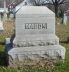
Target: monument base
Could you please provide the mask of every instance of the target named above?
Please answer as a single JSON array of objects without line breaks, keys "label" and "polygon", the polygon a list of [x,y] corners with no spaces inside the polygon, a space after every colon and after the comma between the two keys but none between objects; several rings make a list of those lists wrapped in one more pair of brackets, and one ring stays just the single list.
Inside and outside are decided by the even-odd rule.
[{"label": "monument base", "polygon": [[13,63],[14,64],[17,62],[15,61],[23,62],[25,60],[33,60],[34,62],[34,60],[38,61],[43,58],[44,59],[48,58],[47,59],[49,58],[54,59],[59,59],[64,60],[65,58],[65,52],[66,52],[64,47],[60,45],[50,45],[48,46],[38,46],[34,47],[36,46],[30,47],[21,47],[19,48],[20,47],[16,48],[11,49],[8,53],[9,57],[9,64]]},{"label": "monument base", "polygon": [[21,38],[16,37],[14,39],[13,43],[14,47],[24,47],[37,46],[41,46],[54,45],[59,45],[59,38],[54,34],[38,34],[36,35],[26,35],[22,37],[23,40],[19,39]]}]

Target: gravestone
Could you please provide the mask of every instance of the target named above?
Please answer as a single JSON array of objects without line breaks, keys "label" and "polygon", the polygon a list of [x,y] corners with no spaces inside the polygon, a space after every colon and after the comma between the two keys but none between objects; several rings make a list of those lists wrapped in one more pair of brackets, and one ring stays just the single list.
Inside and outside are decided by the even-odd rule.
[{"label": "gravestone", "polygon": [[4,29],[3,28],[3,23],[1,17],[1,13],[0,15],[0,31],[1,33]]},{"label": "gravestone", "polygon": [[3,22],[1,20],[0,23],[0,32],[2,32],[4,30],[3,26]]},{"label": "gravestone", "polygon": [[40,60],[40,58],[45,58],[50,57],[54,59],[61,57],[61,59],[65,59],[65,48],[60,45],[59,44],[59,39],[55,34],[55,14],[50,10],[46,7],[42,6],[24,6],[16,13],[15,28],[15,37],[13,41],[13,48],[12,48],[8,51],[9,59],[9,63],[10,65],[16,61],[18,59],[20,61],[22,61],[26,59],[36,60]]},{"label": "gravestone", "polygon": [[66,26],[67,22],[67,16],[64,12],[64,18],[63,22]]}]

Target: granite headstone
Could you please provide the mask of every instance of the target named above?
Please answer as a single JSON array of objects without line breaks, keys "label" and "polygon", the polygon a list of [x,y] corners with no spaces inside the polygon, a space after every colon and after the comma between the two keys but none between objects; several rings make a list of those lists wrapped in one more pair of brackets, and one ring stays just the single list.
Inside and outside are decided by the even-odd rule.
[{"label": "granite headstone", "polygon": [[36,60],[37,58],[41,59],[39,58],[47,58],[47,56],[49,56],[54,59],[57,58],[61,57],[61,59],[65,59],[65,48],[60,45],[59,44],[59,39],[55,34],[55,15],[51,10],[46,7],[42,6],[25,6],[21,7],[19,11],[16,13],[15,28],[15,37],[13,41],[13,48],[8,51],[9,59],[9,64],[11,64],[11,63],[10,59],[14,60],[12,62],[16,60],[17,57],[19,61],[23,61],[24,59],[28,59],[28,58],[32,60]]}]

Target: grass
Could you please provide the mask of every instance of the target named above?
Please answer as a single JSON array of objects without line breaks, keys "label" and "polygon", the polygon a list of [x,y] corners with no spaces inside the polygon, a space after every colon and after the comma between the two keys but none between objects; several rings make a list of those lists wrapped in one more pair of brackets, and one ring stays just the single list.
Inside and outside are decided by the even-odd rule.
[{"label": "grass", "polygon": [[[56,35],[58,36],[60,40],[60,44],[66,48],[66,55],[65,62],[64,63],[60,63],[60,62],[56,64],[55,65],[55,66],[52,70],[48,71],[46,67],[48,66],[43,67],[39,67],[41,68],[37,67],[28,67],[30,66],[26,67],[18,68],[19,69],[14,68],[10,68],[3,66],[4,64],[4,57],[2,61],[0,58],[0,65],[1,63],[0,68],[0,72],[69,72],[69,40],[68,42],[69,38],[69,23],[68,21],[67,25],[63,25],[63,24],[56,25]],[[11,36],[13,32],[13,30],[12,30],[14,25],[13,22],[14,21],[6,21],[4,24],[5,31],[1,34],[0,35],[0,55],[3,55],[5,44],[5,38],[10,37],[11,37]],[[2,62],[3,62],[3,63],[2,64]]]},{"label": "grass", "polygon": [[11,36],[13,33],[14,25],[13,21],[8,20],[10,21],[5,21],[3,25],[4,27],[4,31],[0,33],[0,51],[3,51],[4,49],[5,39],[9,37],[11,37]]}]

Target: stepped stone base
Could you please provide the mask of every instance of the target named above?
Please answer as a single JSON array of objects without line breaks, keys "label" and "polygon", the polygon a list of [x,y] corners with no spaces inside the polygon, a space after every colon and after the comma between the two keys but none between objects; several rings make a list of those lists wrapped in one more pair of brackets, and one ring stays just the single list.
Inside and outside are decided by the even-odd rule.
[{"label": "stepped stone base", "polygon": [[22,39],[21,39],[17,37],[16,36],[13,42],[14,47],[24,47],[37,46],[41,46],[54,45],[59,45],[59,38],[54,34],[39,34],[35,35],[25,35],[25,38],[24,35]]},{"label": "stepped stone base", "polygon": [[40,46],[34,47],[36,46],[30,47],[20,47],[19,49],[19,47],[11,49],[8,53],[9,57],[9,62],[12,63],[16,62],[17,60],[21,62],[25,60],[25,59],[29,60],[27,59],[34,60],[40,60],[42,58],[46,58],[51,57],[49,58],[55,59],[59,58],[63,60],[64,58],[65,60],[65,52],[66,52],[64,47],[63,47],[60,45],[51,45],[47,46]]}]

